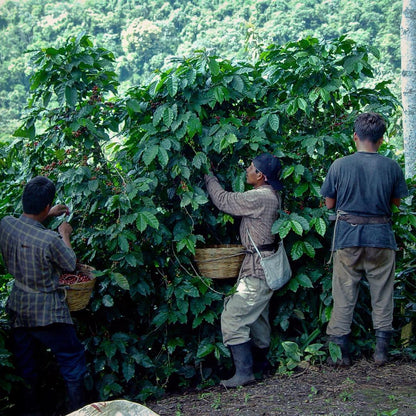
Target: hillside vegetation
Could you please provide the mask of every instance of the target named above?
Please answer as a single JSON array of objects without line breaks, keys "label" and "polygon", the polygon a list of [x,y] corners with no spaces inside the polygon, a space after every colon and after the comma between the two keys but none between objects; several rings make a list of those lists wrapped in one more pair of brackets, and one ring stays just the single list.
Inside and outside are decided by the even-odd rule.
[{"label": "hillside vegetation", "polygon": [[[288,284],[274,295],[270,310],[272,333],[270,359],[281,373],[291,373],[303,360],[315,364],[326,357],[325,330],[331,311],[331,271],[328,263],[332,226],[318,190],[333,159],[353,151],[351,135],[354,118],[363,110],[380,112],[390,121],[395,119],[399,103],[383,81],[367,89],[362,79],[374,79],[370,62],[378,53],[345,37],[325,42],[310,37],[281,45],[271,44],[254,60],[231,60],[204,51],[176,61],[172,67],[159,73],[152,82],[120,92],[114,54],[83,34],[37,52],[31,61],[34,71],[31,81],[30,107],[10,146],[0,147],[3,179],[0,185],[0,213],[16,215],[21,212],[20,197],[24,184],[35,175],[48,175],[57,185],[57,201],[69,205],[73,245],[79,260],[97,269],[97,285],[87,309],[74,314],[77,329],[87,353],[91,396],[104,400],[120,397],[142,401],[179,387],[214,385],[230,367],[230,356],[222,341],[219,322],[224,296],[232,290],[233,281],[210,280],[197,273],[193,259],[196,249],[212,243],[238,243],[238,220],[216,210],[208,199],[202,180],[212,161],[223,186],[236,192],[245,190],[245,168],[255,154],[268,150],[282,159],[283,208],[271,231],[284,239],[294,275]],[[404,200],[393,221],[400,249],[397,259],[398,281],[396,293],[395,327],[401,330],[411,326],[414,315],[414,274],[415,218],[411,204]],[[355,354],[369,354],[374,345],[369,294],[364,281],[352,332]],[[6,398],[0,406],[14,406],[17,385],[8,346],[7,322],[0,313],[0,353],[5,358],[0,366]],[[2,271],[0,289],[0,302],[4,303],[11,277]],[[43,386],[56,378],[56,369],[48,367],[39,385]],[[388,142],[379,150],[387,156],[396,157]],[[395,337],[396,353],[408,354],[399,339]],[[389,137],[397,134],[395,122],[389,123]],[[412,196],[416,189],[409,180]],[[54,229],[60,221],[49,224]]]},{"label": "hillside vegetation", "polygon": [[29,58],[25,51],[57,45],[82,31],[91,36],[97,44],[113,52],[116,59],[115,69],[123,88],[144,83],[153,72],[161,68],[174,56],[188,56],[193,50],[206,49],[225,58],[234,59],[255,59],[262,45],[281,44],[310,36],[330,40],[344,34],[360,43],[376,47],[380,50],[381,58],[375,65],[375,78],[380,79],[395,79],[394,90],[398,94],[398,78],[400,63],[400,41],[399,36],[401,8],[401,0],[371,0],[364,3],[359,0],[307,0],[300,2],[296,0],[277,1],[261,0],[197,0],[183,1],[145,0],[77,0],[67,1],[22,0],[16,1],[1,1],[0,13],[0,138],[8,139],[17,125],[27,101],[29,89],[29,79],[32,69],[28,64]]}]

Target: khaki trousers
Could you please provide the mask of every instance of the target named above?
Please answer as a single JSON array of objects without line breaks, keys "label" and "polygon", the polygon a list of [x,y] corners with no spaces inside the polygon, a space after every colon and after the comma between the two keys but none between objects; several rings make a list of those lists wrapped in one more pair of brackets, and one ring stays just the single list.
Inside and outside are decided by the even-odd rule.
[{"label": "khaki trousers", "polygon": [[367,279],[370,287],[373,326],[374,330],[391,331],[393,318],[393,294],[395,263],[395,251],[387,248],[361,247],[352,247],[337,250],[334,254],[333,277],[332,281],[333,309],[330,320],[326,331],[328,335],[341,336],[349,334],[359,290],[359,282],[364,275]]},{"label": "khaki trousers", "polygon": [[256,346],[260,348],[267,348],[270,344],[270,335],[271,329],[269,321],[269,302],[274,292],[267,285],[265,281],[252,276],[247,276],[239,279],[236,286],[236,292],[232,295],[226,298],[224,304],[224,309],[221,316],[221,327],[224,344],[228,346],[236,345],[244,343],[251,339]]}]

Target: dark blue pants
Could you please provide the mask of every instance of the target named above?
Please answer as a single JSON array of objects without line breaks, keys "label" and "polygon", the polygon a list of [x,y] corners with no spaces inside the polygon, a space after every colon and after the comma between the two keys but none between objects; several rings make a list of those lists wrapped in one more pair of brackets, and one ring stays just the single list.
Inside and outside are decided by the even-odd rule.
[{"label": "dark blue pants", "polygon": [[55,356],[59,366],[61,374],[64,379],[66,384],[79,381],[83,378],[87,370],[83,345],[78,339],[73,325],[67,324],[56,323],[43,327],[29,327],[13,328],[14,348],[18,370],[23,378],[30,384],[37,381],[38,375],[37,364],[34,355],[35,347],[35,343],[39,342],[52,351]]}]

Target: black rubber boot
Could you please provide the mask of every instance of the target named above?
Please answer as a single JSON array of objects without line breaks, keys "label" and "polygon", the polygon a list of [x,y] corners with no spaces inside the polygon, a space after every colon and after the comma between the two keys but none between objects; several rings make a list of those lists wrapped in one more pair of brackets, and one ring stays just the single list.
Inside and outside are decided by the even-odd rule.
[{"label": "black rubber boot", "polygon": [[235,373],[233,377],[227,380],[222,380],[221,383],[224,387],[229,388],[234,388],[239,386],[243,386],[251,383],[255,381],[255,378],[253,372],[253,358],[251,348],[251,343],[249,340],[248,342],[241,344],[230,346],[230,348],[234,362],[235,368]]},{"label": "black rubber boot", "polygon": [[376,344],[375,351],[373,357],[376,364],[381,366],[385,364],[388,360],[388,350],[392,335],[392,331],[384,331],[376,330]]},{"label": "black rubber boot", "polygon": [[272,367],[267,357],[268,351],[269,353],[269,348],[260,348],[252,344],[253,367],[253,373],[257,375],[258,374],[261,376],[267,376],[271,374]]},{"label": "black rubber boot", "polygon": [[339,346],[341,350],[342,358],[339,360],[333,361],[330,355],[327,360],[327,364],[333,366],[341,366],[346,367],[351,366],[351,360],[349,348],[349,335],[338,336],[334,336],[330,335],[328,341],[332,342]]},{"label": "black rubber boot", "polygon": [[81,408],[86,405],[86,392],[85,388],[84,379],[79,380],[66,383],[68,398],[68,413],[70,413]]}]

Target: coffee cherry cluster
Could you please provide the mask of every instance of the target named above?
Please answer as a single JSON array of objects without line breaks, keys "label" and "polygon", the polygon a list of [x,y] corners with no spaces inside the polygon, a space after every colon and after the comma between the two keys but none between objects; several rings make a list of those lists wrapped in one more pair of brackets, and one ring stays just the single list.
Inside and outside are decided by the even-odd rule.
[{"label": "coffee cherry cluster", "polygon": [[89,276],[81,272],[76,272],[76,274],[70,273],[64,273],[60,276],[59,283],[62,285],[71,285],[77,283],[86,282],[90,280],[91,280]]},{"label": "coffee cherry cluster", "polygon": [[88,133],[88,129],[84,126],[82,127],[81,127],[77,130],[72,132],[72,135],[75,137],[79,137],[83,135],[86,135]]},{"label": "coffee cherry cluster", "polygon": [[90,105],[92,105],[97,102],[102,102],[102,97],[99,93],[99,89],[98,86],[94,86],[93,89],[93,93],[90,97],[89,102]]}]

